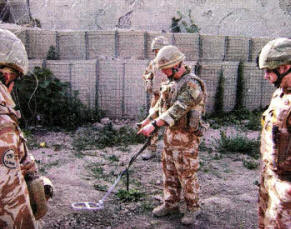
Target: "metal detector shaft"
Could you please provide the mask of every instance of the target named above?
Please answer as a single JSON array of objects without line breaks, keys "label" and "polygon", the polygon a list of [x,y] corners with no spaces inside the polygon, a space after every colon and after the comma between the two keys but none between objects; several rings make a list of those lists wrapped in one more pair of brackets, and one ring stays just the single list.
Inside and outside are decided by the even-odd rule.
[{"label": "metal detector shaft", "polygon": [[104,208],[103,203],[104,205],[104,202],[114,189],[119,182],[122,176],[127,173],[129,168],[139,155],[146,149],[149,144],[150,146],[151,138],[152,137],[149,137],[146,142],[139,151],[132,156],[127,166],[119,175],[112,186],[111,186],[101,200],[98,201],[98,203],[90,202],[76,202],[72,203],[72,208],[75,210],[99,210]]}]

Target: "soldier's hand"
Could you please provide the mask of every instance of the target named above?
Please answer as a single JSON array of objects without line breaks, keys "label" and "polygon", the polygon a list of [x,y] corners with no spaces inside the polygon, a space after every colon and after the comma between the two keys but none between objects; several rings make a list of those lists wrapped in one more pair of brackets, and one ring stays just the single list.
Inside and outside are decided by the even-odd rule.
[{"label": "soldier's hand", "polygon": [[144,127],[145,126],[150,123],[150,120],[148,119],[143,120],[142,122],[138,123],[136,123],[137,127],[140,129]]},{"label": "soldier's hand", "polygon": [[147,137],[150,137],[151,133],[155,130],[155,127],[151,124],[149,124],[145,126],[140,130],[139,130],[137,134],[141,134]]}]

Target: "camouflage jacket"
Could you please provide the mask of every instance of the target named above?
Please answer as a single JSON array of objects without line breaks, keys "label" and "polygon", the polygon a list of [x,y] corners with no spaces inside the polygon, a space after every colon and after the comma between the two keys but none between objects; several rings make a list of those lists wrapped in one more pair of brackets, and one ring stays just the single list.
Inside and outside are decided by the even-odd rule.
[{"label": "camouflage jacket", "polygon": [[146,92],[156,94],[160,93],[159,92],[161,83],[167,81],[167,76],[164,74],[159,70],[155,69],[153,61],[150,61],[142,77],[143,77],[144,82],[145,84],[145,88]]},{"label": "camouflage jacket", "polygon": [[169,80],[166,82],[161,84],[160,97],[157,103],[154,107],[150,109],[150,113],[148,118],[152,119],[158,117],[165,121],[169,125],[170,129],[184,129],[192,131],[197,131],[202,123],[201,116],[205,113],[206,91],[204,82],[199,78],[195,75],[190,73],[190,68],[186,67],[187,71],[182,77],[177,80]]},{"label": "camouflage jacket", "polygon": [[282,89],[279,88],[274,91],[271,102],[267,110],[263,113],[262,118],[261,150],[261,154],[263,163],[264,164],[263,169],[270,169],[278,173],[283,173],[288,172],[291,176],[291,93],[284,93]]},{"label": "camouflage jacket", "polygon": [[17,120],[20,116],[14,109],[15,105],[6,87],[0,82],[0,175],[0,228],[32,229],[37,228],[37,224],[34,218],[30,204],[28,191],[24,177],[28,174],[34,174],[37,169],[33,156],[28,153],[23,135],[17,124]]}]

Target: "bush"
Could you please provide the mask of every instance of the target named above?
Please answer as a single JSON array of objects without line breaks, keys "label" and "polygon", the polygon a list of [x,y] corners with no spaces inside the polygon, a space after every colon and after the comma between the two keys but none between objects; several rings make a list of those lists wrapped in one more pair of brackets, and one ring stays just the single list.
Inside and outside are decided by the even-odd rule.
[{"label": "bush", "polygon": [[244,167],[248,168],[248,169],[252,170],[257,168],[259,164],[257,161],[251,160],[245,160],[247,159],[243,160],[243,163]]},{"label": "bush", "polygon": [[246,126],[247,129],[252,130],[261,130],[261,118],[262,112],[254,112],[250,114],[249,118],[249,122],[247,122],[245,126]]},{"label": "bush", "polygon": [[189,8],[187,17],[184,15],[179,11],[177,11],[177,15],[178,13],[179,17],[172,17],[171,27],[170,28],[171,32],[176,33],[182,32],[189,33],[198,33],[200,30],[200,28],[195,24],[191,14],[192,14],[191,9],[190,10]]},{"label": "bush", "polygon": [[260,158],[259,157],[259,153],[260,141],[258,140],[254,140],[246,138],[248,137],[240,136],[238,135],[234,137],[230,137],[226,136],[225,132],[221,131],[220,134],[221,138],[218,142],[217,150],[221,153],[240,153],[251,156],[252,157],[256,159]]},{"label": "bush", "polygon": [[222,70],[220,72],[219,80],[215,96],[215,102],[214,106],[215,114],[219,116],[222,116],[224,112],[224,87],[225,79]]},{"label": "bush", "polygon": [[209,119],[214,120],[210,122],[212,128],[217,129],[222,126],[237,125],[235,126],[245,127],[250,130],[260,130],[261,128],[261,124],[260,120],[262,113],[261,111],[257,111],[257,110],[253,111],[249,111],[245,108],[241,108],[241,109],[230,111],[232,112],[224,112],[219,114],[213,113],[207,117]]},{"label": "bush", "polygon": [[57,52],[55,47],[54,46],[50,46],[48,51],[46,59],[49,60],[58,60],[60,59],[59,56],[58,52]]},{"label": "bush", "polygon": [[26,127],[30,125],[42,125],[48,127],[58,127],[68,129],[73,129],[88,122],[100,120],[101,112],[90,109],[79,101],[77,91],[71,91],[70,84],[62,82],[54,76],[50,70],[45,68],[36,67],[33,72],[24,77],[20,82],[16,82],[15,98],[17,106],[17,109],[20,109],[22,116],[22,123]]},{"label": "bush", "polygon": [[137,190],[133,189],[128,191],[126,190],[120,189],[116,194],[117,197],[123,202],[136,202],[142,199],[145,195],[145,194]]},{"label": "bush", "polygon": [[105,125],[103,129],[98,131],[93,128],[87,128],[80,132],[76,136],[73,141],[74,148],[78,151],[82,150],[86,150],[94,148],[101,148],[117,146],[126,146],[132,144],[142,143],[145,141],[145,137],[141,135],[137,135],[136,130],[128,127],[123,127],[118,130],[113,129],[112,123]]}]

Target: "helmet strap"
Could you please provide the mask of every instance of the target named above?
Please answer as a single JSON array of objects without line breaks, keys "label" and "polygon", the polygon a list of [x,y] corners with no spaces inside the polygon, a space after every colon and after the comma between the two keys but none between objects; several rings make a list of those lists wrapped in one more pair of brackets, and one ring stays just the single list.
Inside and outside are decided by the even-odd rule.
[{"label": "helmet strap", "polygon": [[291,73],[291,67],[289,70],[282,74],[279,73],[277,69],[274,69],[273,71],[277,76],[277,80],[273,83],[275,86],[275,87],[279,88],[283,78],[290,73]]}]

